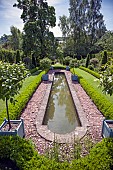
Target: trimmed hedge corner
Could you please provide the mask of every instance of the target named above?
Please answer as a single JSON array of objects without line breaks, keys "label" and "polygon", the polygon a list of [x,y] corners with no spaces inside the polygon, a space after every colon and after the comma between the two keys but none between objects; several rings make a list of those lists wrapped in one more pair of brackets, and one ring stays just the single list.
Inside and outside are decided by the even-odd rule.
[{"label": "trimmed hedge corner", "polygon": [[102,95],[96,91],[95,90],[92,86],[88,83],[87,82],[82,76],[77,73],[75,74],[78,75],[79,81],[81,85],[93,101],[97,107],[103,114],[106,118],[107,119],[113,119],[113,103],[112,103],[106,98]]},{"label": "trimmed hedge corner", "polygon": [[39,170],[37,169],[44,170],[69,170],[111,170],[113,167],[113,138],[108,138],[104,139],[91,149],[90,154],[85,157],[78,159],[76,159],[71,162],[66,162],[60,163],[62,162],[56,162],[55,160],[46,158],[45,156],[39,155],[37,151],[35,151],[35,149],[31,142],[17,136],[13,137],[10,137],[6,136],[4,137],[0,137],[0,159],[9,159],[14,162],[19,169],[24,170]]},{"label": "trimmed hedge corner", "polygon": [[89,73],[95,77],[99,79],[100,79],[100,74],[96,72],[82,66],[79,67],[79,68]]},{"label": "trimmed hedge corner", "polygon": [[[45,74],[45,71],[43,71],[38,75],[37,75],[33,82],[30,83],[25,90],[16,97],[17,103],[16,101],[15,105],[10,103],[9,106],[9,111],[10,119],[14,120],[20,117],[21,113],[21,112],[24,108],[32,95],[33,94],[40,83],[41,81],[42,75]],[[1,124],[6,116],[6,109],[4,109],[1,113],[0,120],[0,122]]]}]

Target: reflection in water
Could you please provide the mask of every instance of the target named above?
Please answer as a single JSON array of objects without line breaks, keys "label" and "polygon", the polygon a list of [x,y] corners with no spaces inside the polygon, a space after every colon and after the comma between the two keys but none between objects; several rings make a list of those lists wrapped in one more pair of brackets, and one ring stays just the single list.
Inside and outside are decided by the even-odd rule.
[{"label": "reflection in water", "polygon": [[80,123],[77,116],[76,112],[71,95],[66,81],[65,75],[62,73],[56,73],[54,77],[54,80],[50,97],[47,109],[44,120],[44,125],[48,125],[48,127],[51,131],[59,134],[63,134],[68,133],[72,131],[78,126],[80,126]]}]

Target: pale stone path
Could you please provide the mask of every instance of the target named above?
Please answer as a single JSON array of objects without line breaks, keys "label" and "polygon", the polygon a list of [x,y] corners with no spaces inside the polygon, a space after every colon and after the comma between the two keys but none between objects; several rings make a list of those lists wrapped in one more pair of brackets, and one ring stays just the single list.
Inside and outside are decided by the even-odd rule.
[{"label": "pale stone path", "polygon": [[[36,119],[37,115],[36,114],[39,110],[45,94],[48,84],[48,82],[42,82],[38,87],[26,106],[26,107],[22,113],[21,117],[24,119],[25,131],[26,135],[25,138],[27,139],[31,139],[31,140],[35,145],[39,153],[44,153],[45,147],[53,145],[52,144],[52,143],[47,141],[40,136],[37,132],[36,127]],[[94,141],[99,141],[102,139],[101,137],[102,121],[104,118],[97,108],[86,93],[83,89],[80,84],[76,83],[73,83],[73,85],[76,91],[78,97],[85,113],[87,118],[89,122],[88,132]],[[69,72],[68,71],[68,75],[71,76],[71,73]]]}]

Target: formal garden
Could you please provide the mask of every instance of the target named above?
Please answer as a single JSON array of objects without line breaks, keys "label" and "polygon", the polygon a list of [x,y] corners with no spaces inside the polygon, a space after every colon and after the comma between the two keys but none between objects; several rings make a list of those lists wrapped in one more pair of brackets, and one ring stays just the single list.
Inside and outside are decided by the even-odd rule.
[{"label": "formal garden", "polygon": [[[113,32],[107,30],[104,24],[103,16],[100,12],[101,1],[95,2],[91,7],[91,3],[82,1],[78,5],[70,0],[70,16],[60,16],[59,21],[59,26],[62,32],[62,37],[54,37],[54,35],[49,29],[49,27],[55,27],[56,21],[55,10],[53,6],[49,6],[45,0],[38,2],[34,1],[22,1],[18,0],[14,6],[22,10],[21,18],[24,23],[23,33],[17,28],[13,26],[11,28],[11,35],[3,35],[0,39],[0,169],[3,170],[7,169],[14,170],[25,170],[29,169],[34,170],[55,170],[59,169],[70,170],[113,170]],[[46,110],[48,99],[46,95],[51,83],[52,84],[53,73],[63,71],[65,73],[72,91],[74,91],[72,97],[76,95],[81,107],[75,106],[78,113],[82,111],[82,121],[87,120],[87,125],[82,129],[86,128],[85,134],[79,138],[79,133],[77,132],[70,137],[69,135],[66,142],[59,141],[55,132],[51,141],[39,133],[37,129],[41,124],[38,124],[42,117],[39,117],[40,110]],[[83,16],[78,13],[74,14],[72,10],[81,10],[81,12],[88,11]],[[46,137],[50,135],[42,128],[42,132]],[[95,19],[93,17],[92,8],[93,8],[95,15]],[[47,101],[45,106],[44,100],[45,96]],[[85,3],[83,8],[81,3]],[[87,8],[87,3],[89,3],[89,8]],[[66,94],[65,88],[63,93]],[[88,27],[86,29],[86,23]]]}]

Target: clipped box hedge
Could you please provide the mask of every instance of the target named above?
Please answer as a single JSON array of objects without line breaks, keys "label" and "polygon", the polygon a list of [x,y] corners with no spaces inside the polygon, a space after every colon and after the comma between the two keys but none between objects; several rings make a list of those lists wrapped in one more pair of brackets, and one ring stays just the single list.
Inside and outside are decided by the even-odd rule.
[{"label": "clipped box hedge", "polygon": [[82,86],[87,93],[90,97],[97,107],[103,114],[106,118],[107,119],[113,119],[113,103],[112,103],[106,98],[102,95],[96,91],[94,89],[82,76],[77,73],[75,74],[78,75],[79,81]]},{"label": "clipped box hedge", "polygon": [[100,74],[85,67],[81,66],[79,68],[89,73],[95,77],[99,79],[100,78]]},{"label": "clipped box hedge", "polygon": [[[38,154],[33,145],[31,142],[17,136],[6,136],[2,137],[1,135],[0,140],[0,160],[5,159],[9,159],[15,163],[17,167],[21,170],[68,170],[111,170],[113,167],[113,138],[108,138],[104,139],[93,147],[90,151],[90,154],[84,157],[82,157],[78,159],[76,159],[70,162],[58,162],[53,159],[49,159],[43,155],[43,156]],[[1,166],[0,168],[1,170]]]},{"label": "clipped box hedge", "polygon": [[[30,98],[35,91],[39,84],[40,84],[42,75],[45,74],[45,71],[43,71],[38,75],[37,75],[33,82],[30,82],[32,83],[28,86],[27,87],[27,88],[16,97],[17,102],[14,104],[16,105],[9,103],[9,111],[10,119],[14,119],[14,120],[20,117],[21,113],[21,112],[25,107]],[[0,122],[1,124],[6,116],[6,109],[4,109],[0,114]]]}]

